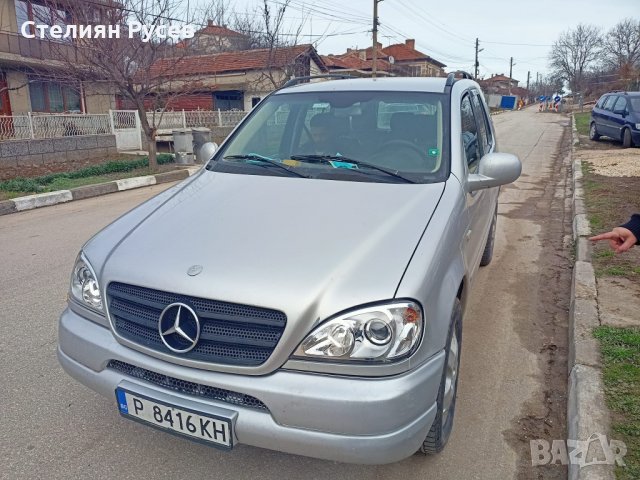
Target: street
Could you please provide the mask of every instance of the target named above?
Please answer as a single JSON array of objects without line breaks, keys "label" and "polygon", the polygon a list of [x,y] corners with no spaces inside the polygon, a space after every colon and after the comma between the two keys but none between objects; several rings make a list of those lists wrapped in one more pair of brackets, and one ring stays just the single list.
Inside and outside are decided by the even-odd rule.
[{"label": "street", "polygon": [[529,439],[565,439],[567,329],[571,272],[569,236],[572,216],[566,203],[568,168],[564,163],[563,136],[569,125],[568,117],[528,109],[493,116],[500,150],[520,156],[524,172],[517,182],[502,188],[494,260],[478,274],[464,318],[460,386],[454,431],[445,452],[432,458],[416,455],[396,464],[381,466],[348,465],[279,453],[240,445],[229,454],[151,429],[120,417],[114,398],[103,398],[73,380],[62,371],[56,359],[57,319],[65,304],[71,267],[81,245],[97,231],[123,213],[172,184],[144,188],[0,217],[0,243],[2,250],[0,277],[0,373],[3,380],[0,399],[3,408],[0,438],[1,478],[12,479],[158,478],[273,479],[492,479],[566,478],[566,468],[561,466],[531,467]]}]

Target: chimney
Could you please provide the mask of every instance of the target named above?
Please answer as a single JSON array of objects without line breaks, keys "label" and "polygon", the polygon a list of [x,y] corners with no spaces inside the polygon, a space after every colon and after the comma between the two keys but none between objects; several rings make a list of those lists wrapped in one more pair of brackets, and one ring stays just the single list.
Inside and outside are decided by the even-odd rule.
[{"label": "chimney", "polygon": [[377,42],[376,45],[377,48],[380,49],[382,48],[382,44],[379,42]]},{"label": "chimney", "polygon": [[347,48],[347,53],[349,53],[353,51],[353,49],[351,48]]},{"label": "chimney", "polygon": [[415,39],[406,39],[405,43],[408,48],[415,50]]},{"label": "chimney", "polygon": [[207,26],[209,27],[213,26],[213,20],[209,19],[207,21]]}]

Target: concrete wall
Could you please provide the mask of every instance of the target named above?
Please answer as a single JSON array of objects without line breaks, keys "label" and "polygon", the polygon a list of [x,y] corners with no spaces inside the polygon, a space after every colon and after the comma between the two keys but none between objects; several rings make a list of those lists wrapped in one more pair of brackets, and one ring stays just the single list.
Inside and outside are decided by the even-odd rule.
[{"label": "concrete wall", "polygon": [[59,163],[83,163],[87,160],[94,159],[104,159],[117,154],[115,135],[87,135],[85,136],[69,137],[49,139],[23,140],[10,140],[0,142],[0,169],[25,166],[35,166]]},{"label": "concrete wall", "polygon": [[13,32],[15,33],[19,32],[19,28],[16,23],[16,16],[15,5],[14,0],[0,0],[0,30],[4,31]]},{"label": "concrete wall", "polygon": [[116,109],[115,96],[113,89],[108,86],[108,85],[96,83],[86,83],[83,85],[85,97],[85,113],[98,114],[108,113],[109,109]]},{"label": "concrete wall", "polygon": [[25,73],[13,70],[8,70],[6,73],[7,85],[10,91],[8,91],[12,114],[17,115],[26,113],[31,111],[31,104],[30,100],[27,75]]}]

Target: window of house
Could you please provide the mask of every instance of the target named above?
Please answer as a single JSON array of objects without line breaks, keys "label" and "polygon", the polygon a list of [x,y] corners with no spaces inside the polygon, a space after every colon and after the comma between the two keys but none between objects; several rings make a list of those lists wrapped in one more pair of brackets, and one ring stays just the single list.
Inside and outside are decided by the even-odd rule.
[{"label": "window of house", "polygon": [[[66,29],[66,25],[70,22],[70,16],[65,10],[52,5],[24,0],[15,0],[16,15],[18,28],[19,30],[26,21],[33,21],[37,25],[42,24],[52,26],[56,25],[62,27],[63,33]],[[71,41],[70,37],[65,39],[64,38],[56,39],[62,41]],[[32,24],[30,27],[32,35],[36,31]],[[45,30],[46,38],[50,38],[48,29]]]},{"label": "window of house", "polygon": [[53,82],[35,81],[29,82],[29,90],[31,101],[31,108],[33,112],[61,113],[64,112],[81,112],[81,107],[80,96],[78,91],[70,87]]}]

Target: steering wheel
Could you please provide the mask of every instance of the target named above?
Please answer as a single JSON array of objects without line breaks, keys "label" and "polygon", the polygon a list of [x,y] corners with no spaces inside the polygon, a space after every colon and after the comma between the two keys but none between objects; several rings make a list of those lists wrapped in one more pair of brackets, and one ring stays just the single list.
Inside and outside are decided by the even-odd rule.
[{"label": "steering wheel", "polygon": [[389,156],[392,155],[392,164],[386,166],[395,170],[408,170],[423,169],[427,166],[424,153],[413,143],[406,140],[397,139],[391,140],[383,144],[373,156],[372,160],[382,160],[374,162],[377,164],[384,164],[389,162]]}]

